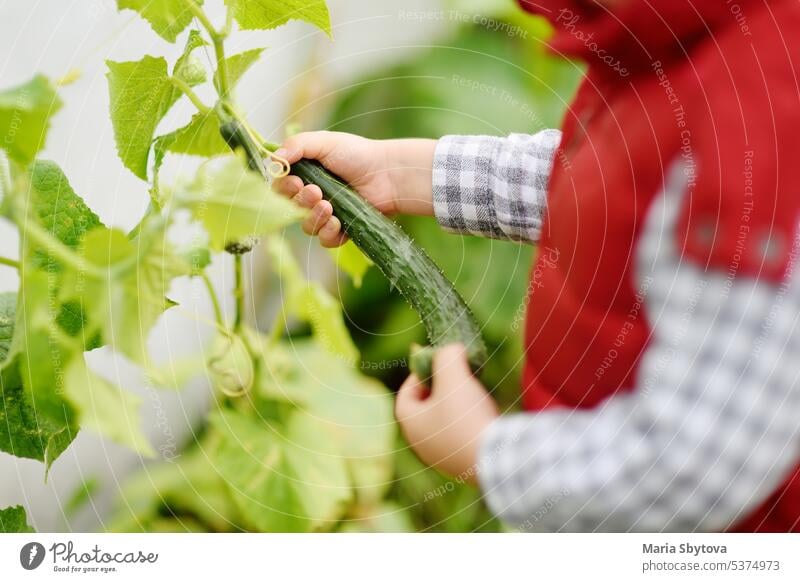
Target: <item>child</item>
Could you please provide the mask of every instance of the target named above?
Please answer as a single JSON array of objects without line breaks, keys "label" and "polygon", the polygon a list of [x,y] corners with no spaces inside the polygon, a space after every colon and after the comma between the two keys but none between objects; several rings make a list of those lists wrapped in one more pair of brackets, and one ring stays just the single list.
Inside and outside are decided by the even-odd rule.
[{"label": "child", "polygon": [[[474,477],[494,513],[522,530],[629,531],[800,531],[800,330],[800,282],[793,269],[797,256],[796,226],[800,204],[800,74],[800,4],[795,0],[739,0],[735,3],[672,0],[524,0],[522,7],[549,18],[556,31],[549,44],[556,53],[588,62],[587,76],[565,117],[563,129],[504,138],[448,136],[438,140],[374,140],[322,131],[289,138],[281,151],[290,161],[313,157],[346,180],[382,212],[433,215],[449,231],[538,243],[539,254],[529,286],[523,395],[525,413],[501,417],[483,386],[471,375],[461,347],[452,345],[437,352],[430,397],[412,375],[399,390],[396,413],[405,436],[422,460],[452,475]],[[329,247],[345,241],[340,224],[318,188],[289,175],[276,186],[311,211],[303,227]]]}]

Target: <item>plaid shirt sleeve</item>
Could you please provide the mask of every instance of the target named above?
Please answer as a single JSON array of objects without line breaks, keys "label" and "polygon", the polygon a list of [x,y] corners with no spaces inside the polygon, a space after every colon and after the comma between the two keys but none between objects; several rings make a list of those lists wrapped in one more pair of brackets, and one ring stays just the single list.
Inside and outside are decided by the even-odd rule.
[{"label": "plaid shirt sleeve", "polygon": [[529,242],[538,240],[546,207],[546,192],[555,154],[561,139],[561,132],[557,130],[544,130],[533,135],[513,134],[505,138],[485,136],[445,136],[439,140],[435,152],[433,170],[433,196],[435,216],[444,229],[453,232]]},{"label": "plaid shirt sleeve", "polygon": [[563,410],[506,416],[492,423],[482,440],[478,478],[492,512],[524,531],[689,531],[722,530],[769,497],[800,458],[800,325],[800,269],[793,270],[780,285],[705,270],[681,258],[671,236],[686,183],[681,166],[677,167],[650,213],[636,254],[640,291],[646,289],[643,308],[653,328],[652,340],[639,366],[636,392],[612,397],[593,410]]}]

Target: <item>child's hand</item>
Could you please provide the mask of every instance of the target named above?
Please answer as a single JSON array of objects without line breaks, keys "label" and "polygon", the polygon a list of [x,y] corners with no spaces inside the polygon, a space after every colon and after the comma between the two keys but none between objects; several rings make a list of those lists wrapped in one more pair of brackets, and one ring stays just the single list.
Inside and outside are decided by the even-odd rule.
[{"label": "child's hand", "polygon": [[481,433],[498,415],[496,404],[480,382],[472,375],[463,346],[451,345],[437,350],[434,357],[432,387],[430,391],[413,375],[409,376],[397,395],[396,416],[406,439],[422,461],[449,474],[471,482],[476,482],[478,451]]},{"label": "child's hand", "polygon": [[[432,214],[432,160],[436,142],[432,140],[372,140],[346,133],[319,131],[298,134],[286,140],[277,154],[294,163],[303,158],[314,159],[347,182],[380,211],[386,214],[401,212],[412,214]],[[321,189],[315,185],[304,185],[299,177],[290,175],[275,181],[274,187],[278,192],[291,197],[302,206],[311,210],[302,226],[308,235],[318,235],[323,246],[334,247],[345,243],[346,237],[341,231],[341,223],[333,214],[331,203],[322,199]]]}]

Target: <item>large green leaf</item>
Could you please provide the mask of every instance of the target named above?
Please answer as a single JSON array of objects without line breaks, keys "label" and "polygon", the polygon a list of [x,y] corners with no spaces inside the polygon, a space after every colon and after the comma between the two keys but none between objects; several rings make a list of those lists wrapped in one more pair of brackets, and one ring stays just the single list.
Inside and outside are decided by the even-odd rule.
[{"label": "large green leaf", "polygon": [[23,165],[29,164],[44,145],[50,118],[61,108],[62,103],[50,81],[43,76],[37,75],[30,81],[22,85],[0,92],[0,148],[6,150],[11,159]]},{"label": "large green leaf", "polygon": [[60,300],[77,302],[90,321],[99,326],[104,340],[136,362],[147,363],[146,342],[149,331],[169,305],[165,297],[173,278],[190,273],[190,266],[176,255],[166,239],[166,229],[145,230],[140,237],[132,241],[121,230],[102,227],[91,230],[82,240],[79,252],[96,270],[91,277],[72,271],[65,274],[60,296]]},{"label": "large green leaf", "polygon": [[226,409],[211,416],[211,425],[221,438],[213,462],[226,484],[247,525],[256,531],[273,532],[304,532],[331,529],[341,518],[352,496],[345,460],[339,455],[328,426],[311,415],[301,412],[294,413],[284,431],[236,411]]},{"label": "large green leaf", "polygon": [[273,192],[260,176],[248,169],[240,157],[232,155],[219,167],[213,168],[208,164],[202,165],[195,179],[179,197],[179,202],[189,208],[196,219],[203,223],[210,237],[212,249],[222,250],[230,243],[253,236],[277,231],[303,217],[305,213],[288,199]]},{"label": "large green leaf", "polygon": [[[19,367],[21,362],[27,358],[27,354],[12,352],[12,339],[14,335],[17,297],[15,293],[2,293],[0,297],[0,449],[16,456],[35,459],[44,462],[47,467],[67,448],[77,432],[76,428],[71,427],[64,423],[57,423],[37,411],[24,389]],[[44,361],[43,368],[49,367],[49,363]],[[50,385],[51,390],[55,387]]]},{"label": "large green leaf", "polygon": [[[188,26],[194,16],[188,7],[186,0],[117,0],[118,10],[131,9],[137,11],[151,26],[155,32],[170,42],[174,42],[179,34]],[[202,5],[204,0],[190,0],[198,5]]]},{"label": "large green leaf", "polygon": [[110,112],[118,153],[124,165],[143,180],[147,180],[147,164],[149,151],[158,124],[181,95],[169,79],[166,59],[146,56],[139,61],[121,62],[107,61],[110,104]]},{"label": "large green leaf", "polygon": [[95,432],[144,455],[153,456],[154,451],[141,430],[140,398],[109,383],[89,370],[81,356],[73,359],[65,371],[64,385],[67,398],[78,412],[79,421],[82,427]]},{"label": "large green leaf", "polygon": [[182,452],[179,458],[170,463],[149,466],[124,485],[120,506],[108,529],[115,532],[154,531],[161,515],[180,515],[181,524],[189,517],[197,518],[211,531],[224,532],[237,530],[241,521],[239,511],[230,497],[224,482],[219,476],[206,451],[206,444],[202,441],[190,449]]},{"label": "large green leaf", "polygon": [[316,26],[330,35],[331,31],[330,19],[327,7],[324,0],[225,0],[226,5],[232,8],[234,17],[241,27],[246,30],[263,29],[272,29],[280,26],[291,20],[302,20]]},{"label": "large green leaf", "polygon": [[[359,502],[376,502],[385,494],[392,482],[392,456],[397,431],[393,413],[393,398],[381,383],[362,374],[358,369],[320,347],[315,341],[294,340],[271,349],[285,353],[293,364],[293,373],[284,377],[281,390],[297,400],[301,406],[327,427],[340,452],[347,459],[348,467]],[[267,366],[271,365],[272,359],[268,357]]]},{"label": "large green leaf", "polygon": [[0,510],[0,533],[31,533],[36,531],[27,524],[26,512],[22,506],[12,506]]}]

